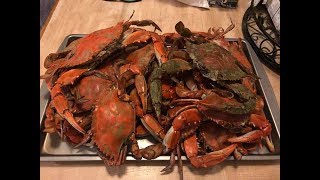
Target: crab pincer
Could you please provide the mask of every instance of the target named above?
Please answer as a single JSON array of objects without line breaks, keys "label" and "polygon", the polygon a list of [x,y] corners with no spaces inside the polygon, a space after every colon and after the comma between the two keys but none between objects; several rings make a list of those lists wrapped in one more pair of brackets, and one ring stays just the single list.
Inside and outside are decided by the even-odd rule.
[{"label": "crab pincer", "polygon": [[198,153],[197,137],[194,135],[185,140],[184,143],[184,148],[188,158],[193,166],[200,168],[201,167],[211,167],[222,162],[228,158],[230,154],[234,152],[234,151],[237,146],[237,144],[232,144],[221,150],[208,153],[204,155],[199,156]]},{"label": "crab pincer", "polygon": [[52,89],[51,92],[51,96],[53,105],[59,114],[69,122],[71,126],[72,126],[78,131],[83,134],[85,134],[86,133],[84,129],[78,125],[78,124],[73,116],[72,112],[69,109],[68,100],[65,95],[62,87],[73,84],[75,80],[76,80],[82,75],[89,70],[87,69],[73,69],[64,73],[57,81],[55,85]]}]

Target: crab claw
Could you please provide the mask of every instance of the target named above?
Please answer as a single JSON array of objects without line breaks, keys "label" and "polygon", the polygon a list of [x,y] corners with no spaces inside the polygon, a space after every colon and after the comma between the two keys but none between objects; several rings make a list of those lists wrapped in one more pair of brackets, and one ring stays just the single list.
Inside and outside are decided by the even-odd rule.
[{"label": "crab claw", "polygon": [[160,64],[164,63],[168,61],[168,55],[165,47],[163,42],[161,38],[158,34],[154,33],[150,33],[151,35],[152,40],[154,45],[155,53],[156,56],[160,63]]},{"label": "crab claw", "polygon": [[125,38],[122,42],[123,45],[126,46],[137,43],[146,42],[151,39],[153,43],[155,54],[160,64],[164,63],[168,61],[167,52],[163,42],[160,36],[156,33],[151,32],[143,30],[139,30],[141,31],[136,31],[132,33],[125,37]]},{"label": "crab claw", "polygon": [[186,98],[186,97],[191,98],[201,98],[204,93],[204,90],[191,91],[184,86],[183,84],[179,83],[178,85],[177,83],[176,89],[175,87],[176,93],[179,97]]},{"label": "crab claw", "polygon": [[184,148],[188,158],[193,166],[198,167],[211,167],[222,162],[227,158],[228,158],[230,154],[234,152],[234,151],[237,146],[237,144],[232,144],[221,150],[212,152],[202,156],[198,156],[198,152],[197,139],[195,135],[193,135],[185,140],[184,143]]},{"label": "crab claw", "polygon": [[138,143],[137,141],[134,133],[132,133],[129,138],[129,139],[131,143],[131,148],[130,148],[133,155],[135,159],[140,159],[142,158],[141,151],[139,148]]},{"label": "crab claw", "polygon": [[275,148],[271,138],[269,140],[269,138],[267,135],[265,139],[266,139],[267,146],[270,152],[274,152],[275,150]]},{"label": "crab claw", "polygon": [[181,135],[180,131],[175,131],[173,127],[173,125],[168,131],[166,135],[163,140],[163,143],[166,147],[166,151],[169,151],[170,149],[174,149],[177,144],[178,143],[181,136]]},{"label": "crab claw", "polygon": [[133,21],[129,21],[124,24],[129,26],[133,25],[140,26],[148,26],[150,25],[154,27],[155,29],[160,31],[161,33],[162,31],[160,28],[154,21],[150,20],[142,20],[140,21],[137,20]]},{"label": "crab claw", "polygon": [[44,128],[43,132],[52,133],[56,131],[55,125],[56,126],[54,115],[55,115],[52,105],[52,103],[49,103],[49,104],[46,110],[46,118],[44,122],[45,122],[44,124],[45,130]]},{"label": "crab claw", "polygon": [[263,137],[263,132],[260,130],[256,130],[252,131],[241,136],[237,137],[229,138],[228,141],[232,143],[251,143],[251,142]]},{"label": "crab claw", "polygon": [[242,154],[236,149],[238,148],[235,148],[234,153],[234,158],[237,160],[241,160],[242,156]]},{"label": "crab claw", "polygon": [[144,137],[150,135],[150,132],[141,124],[137,126],[135,131],[136,137]]},{"label": "crab claw", "polygon": [[272,129],[272,127],[268,120],[263,116],[261,115],[255,114],[251,114],[250,119],[250,123],[257,127],[263,132],[263,136],[266,136],[270,134]]},{"label": "crab claw", "polygon": [[71,126],[73,127],[78,131],[83,134],[86,134],[86,132],[82,127],[78,125],[73,115],[70,111],[68,107],[68,101],[63,95],[59,94],[60,95],[55,96],[52,101],[53,101],[54,106],[59,114],[70,123]]},{"label": "crab claw", "polygon": [[165,134],[164,130],[157,120],[151,115],[149,114],[145,114],[141,119],[141,121],[144,126],[150,133],[154,138],[160,142],[162,142],[162,140],[165,136]]},{"label": "crab claw", "polygon": [[140,97],[141,102],[143,110],[144,115],[145,114],[147,109],[147,84],[144,76],[140,74],[138,75],[136,75],[135,80],[135,86],[137,90]]},{"label": "crab claw", "polygon": [[83,140],[82,138],[81,142],[74,146],[74,148],[77,148],[85,144],[90,141],[93,135],[93,133],[90,129],[88,133],[84,135]]},{"label": "crab claw", "polygon": [[102,152],[98,150],[97,153],[98,155],[103,161],[106,166],[118,166],[124,163],[126,157],[127,151],[127,146],[124,146],[123,149],[120,150],[119,155],[114,156],[110,155],[112,156],[108,156],[106,157]]},{"label": "crab claw", "polygon": [[68,100],[64,94],[63,93],[62,87],[68,85],[73,84],[76,79],[77,79],[86,72],[89,70],[87,69],[72,69],[62,74],[56,82],[54,86],[51,90],[51,96],[53,104],[53,105],[59,114],[65,119],[78,131],[83,134],[86,134],[85,130],[77,124],[77,123],[73,115],[69,109]]},{"label": "crab claw", "polygon": [[47,56],[44,62],[44,67],[48,69],[49,68],[50,68],[53,63],[56,62],[58,61],[56,60],[60,60],[68,55],[69,52],[70,54],[71,50],[66,50],[68,51],[64,51],[57,53],[52,53]]},{"label": "crab claw", "polygon": [[193,166],[198,167],[211,167],[216,165],[222,162],[228,158],[231,153],[233,153],[237,145],[235,144],[233,144],[221,150],[209,153],[203,156],[194,156],[189,158]]},{"label": "crab claw", "polygon": [[[259,139],[260,138],[268,136],[271,132],[272,128],[271,125],[265,117],[261,115],[255,114],[251,114],[250,119],[250,124],[251,124],[255,127],[259,128],[259,130],[255,130],[247,133],[241,136],[232,138],[229,138],[228,141],[232,143],[249,143],[254,142],[254,141]],[[269,140],[270,139],[267,139],[268,147],[270,144],[270,149],[272,149],[272,146]]]},{"label": "crab claw", "polygon": [[171,153],[170,157],[170,161],[169,165],[168,165],[163,169],[159,172],[167,172],[172,170],[175,163],[175,160],[176,150],[173,150]]},{"label": "crab claw", "polygon": [[158,157],[163,154],[164,147],[161,143],[157,143],[159,144],[151,145],[141,150],[142,157],[144,157],[144,158],[149,160],[154,159]]},{"label": "crab claw", "polygon": [[197,127],[202,119],[202,118],[198,110],[194,108],[185,110],[182,112],[177,116],[174,119],[171,127],[166,134],[163,141],[163,144],[166,146],[167,150],[175,148],[179,141],[181,137],[183,131],[181,131],[186,129],[186,127]]},{"label": "crab claw", "polygon": [[78,39],[73,41],[64,49],[63,50],[56,53],[52,53],[48,55],[45,59],[44,63],[44,67],[48,69],[52,64],[58,61],[62,62],[66,60],[64,59],[76,46],[81,39],[81,38]]}]

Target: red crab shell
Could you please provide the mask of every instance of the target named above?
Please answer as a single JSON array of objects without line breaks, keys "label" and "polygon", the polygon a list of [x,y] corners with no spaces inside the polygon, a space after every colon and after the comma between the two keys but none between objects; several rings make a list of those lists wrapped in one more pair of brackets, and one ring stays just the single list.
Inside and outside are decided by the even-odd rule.
[{"label": "red crab shell", "polygon": [[155,54],[153,44],[149,44],[145,46],[137,50],[136,50],[127,56],[126,61],[128,63],[120,68],[120,74],[122,74],[128,70],[129,69],[133,72],[137,74],[145,74],[151,61],[152,61],[154,54]]},{"label": "red crab shell", "polygon": [[[44,76],[49,87],[53,87],[54,82],[56,79],[56,73],[59,69],[70,68],[81,65],[86,65],[98,60],[101,60],[116,50],[116,44],[121,37],[124,30],[123,26],[123,22],[121,22],[116,25],[112,27],[96,31],[80,39],[67,50],[69,51],[64,51],[60,53],[55,53],[49,54],[45,61],[47,67],[49,66]],[[55,60],[52,58],[61,58]],[[51,64],[47,62],[52,62]]]},{"label": "red crab shell", "polygon": [[119,99],[117,94],[117,90],[113,89],[102,99],[100,101],[93,113],[93,121],[92,125],[93,133],[93,139],[99,150],[106,156],[107,160],[110,164],[114,164],[111,162],[117,162],[119,157],[120,152],[128,138],[134,131],[135,123],[135,112],[131,105],[127,102],[124,102]]},{"label": "red crab shell", "polygon": [[83,111],[91,110],[93,107],[101,97],[101,96],[105,95],[107,91],[109,91],[112,85],[112,82],[108,80],[92,75],[91,76],[83,77],[85,78],[81,79],[75,88],[76,97],[79,98],[76,102],[76,106]]},{"label": "red crab shell", "polygon": [[61,67],[71,67],[85,63],[88,63],[95,59],[93,58],[99,57],[105,53],[104,49],[105,49],[111,44],[115,42],[119,39],[122,34],[123,30],[123,22],[121,22],[116,25],[112,27],[96,31],[87,35],[79,40],[79,41],[69,54],[65,57],[69,60],[63,62],[60,66]]}]

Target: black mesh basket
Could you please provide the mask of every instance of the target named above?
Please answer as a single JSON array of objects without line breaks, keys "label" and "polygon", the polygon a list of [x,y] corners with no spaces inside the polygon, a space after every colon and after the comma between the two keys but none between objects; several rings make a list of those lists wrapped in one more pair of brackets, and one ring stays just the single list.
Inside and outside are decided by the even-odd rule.
[{"label": "black mesh basket", "polygon": [[250,44],[259,58],[261,62],[265,64],[268,67],[275,72],[280,75],[280,33],[275,27],[265,5],[260,1],[257,6],[253,6],[253,0],[251,5],[246,11],[243,17],[242,25],[242,29],[244,37]]}]

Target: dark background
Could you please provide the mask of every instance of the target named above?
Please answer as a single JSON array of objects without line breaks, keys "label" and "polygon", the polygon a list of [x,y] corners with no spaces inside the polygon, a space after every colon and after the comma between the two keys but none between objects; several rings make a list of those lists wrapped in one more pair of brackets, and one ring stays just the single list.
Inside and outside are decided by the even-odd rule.
[{"label": "dark background", "polygon": [[52,8],[56,0],[40,0],[40,29],[41,29],[49,15]]}]

